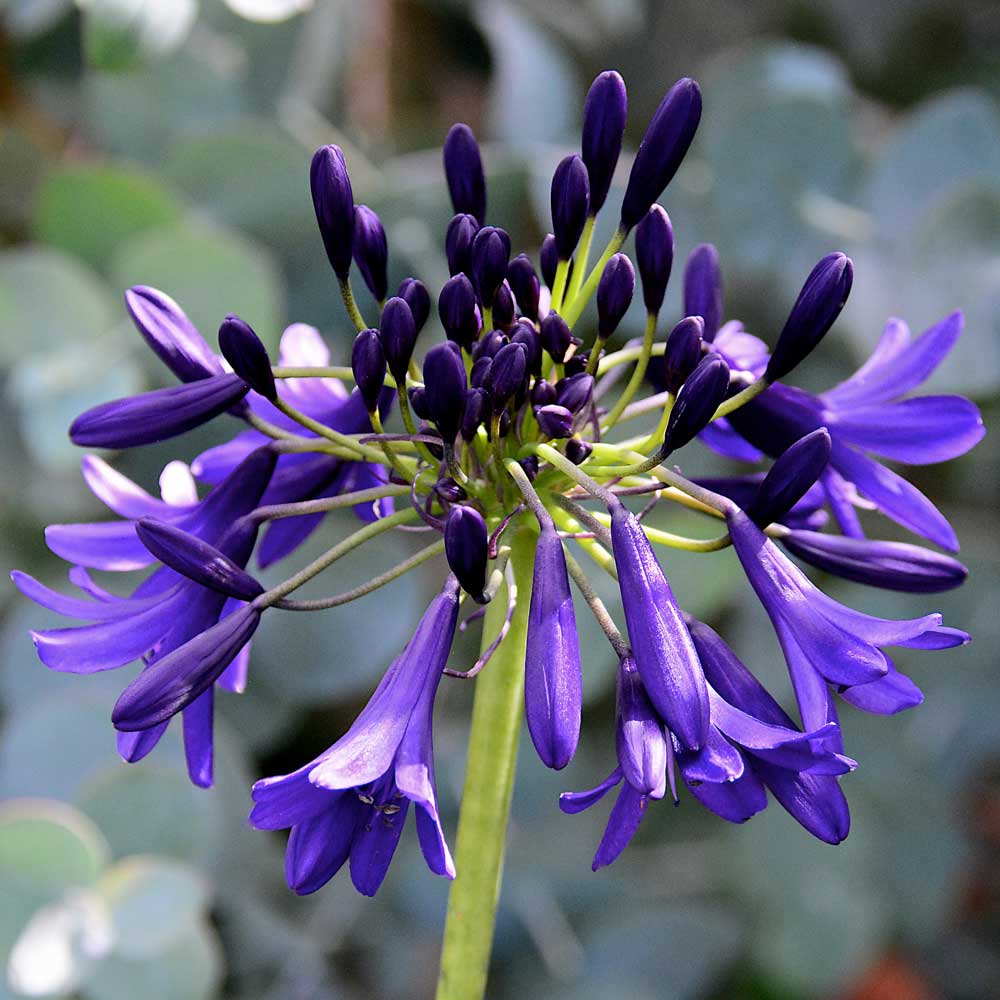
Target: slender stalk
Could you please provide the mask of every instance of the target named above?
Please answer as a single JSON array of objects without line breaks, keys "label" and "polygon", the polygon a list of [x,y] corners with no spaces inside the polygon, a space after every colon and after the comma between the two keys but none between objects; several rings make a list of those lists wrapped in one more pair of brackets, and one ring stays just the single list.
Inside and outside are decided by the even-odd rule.
[{"label": "slender stalk", "polygon": [[582,284],[589,258],[596,220],[595,216],[588,215],[574,257],[574,264],[566,292],[566,299],[571,300],[576,296]]},{"label": "slender stalk", "polygon": [[558,260],[551,296],[551,307],[555,312],[560,312],[563,301],[563,297],[567,279],[570,262],[566,260]]},{"label": "slender stalk", "polygon": [[642,347],[635,368],[627,385],[606,418],[601,433],[606,433],[613,428],[629,403],[642,384],[651,355],[656,326],[656,314],[648,314],[647,318]]},{"label": "slender stalk", "polygon": [[[484,998],[500,887],[523,704],[525,646],[536,534],[529,522],[517,527],[510,555],[519,598],[507,635],[493,654],[488,669],[477,678],[464,788],[456,844],[456,877],[450,889],[436,1000],[480,1000]],[[483,627],[483,645],[488,645],[504,623],[507,599],[500,595],[489,605]]]},{"label": "slender stalk", "polygon": [[722,417],[746,404],[759,395],[769,387],[770,383],[762,378],[751,384],[720,404],[712,416],[712,421]]},{"label": "slender stalk", "polygon": [[411,491],[408,486],[387,485],[338,495],[333,497],[289,503],[268,505],[256,509],[252,515],[255,520],[260,521],[318,513],[324,513],[335,509],[353,506],[360,503],[373,502],[386,497],[407,495]]},{"label": "slender stalk", "polygon": [[584,308],[596,290],[605,266],[610,258],[620,249],[623,244],[627,234],[621,230],[617,230],[610,240],[602,255],[589,274],[577,294],[567,303],[563,304],[562,315],[564,320],[572,327],[579,318]]},{"label": "slender stalk", "polygon": [[620,659],[630,655],[631,651],[627,641],[617,627],[613,619],[582,568],[569,552],[564,552],[569,574],[604,632],[616,654]]},{"label": "slender stalk", "polygon": [[340,447],[354,452],[355,456],[367,461],[381,463],[384,457],[378,450],[360,444],[356,438],[341,433],[314,419],[296,409],[279,397],[273,404],[284,414],[321,437]]},{"label": "slender stalk", "polygon": [[345,307],[352,322],[358,332],[365,330],[367,326],[360,312],[353,294],[349,278],[339,282],[341,294]]},{"label": "slender stalk", "polygon": [[353,370],[349,367],[338,366],[316,367],[272,366],[272,373],[275,378],[283,379],[294,378],[335,378],[342,381],[354,381]]}]

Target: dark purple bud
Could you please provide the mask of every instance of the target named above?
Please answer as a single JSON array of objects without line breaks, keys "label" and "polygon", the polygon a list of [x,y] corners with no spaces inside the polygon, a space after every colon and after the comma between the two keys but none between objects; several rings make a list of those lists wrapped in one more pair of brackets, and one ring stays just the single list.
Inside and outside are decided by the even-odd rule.
[{"label": "dark purple bud", "polygon": [[473,356],[474,360],[479,360],[482,358],[493,358],[499,350],[510,341],[505,334],[500,331],[494,330],[486,333],[475,345],[473,351]]},{"label": "dark purple bud", "polygon": [[143,517],[136,522],[136,533],[143,545],[162,563],[184,576],[210,589],[241,600],[250,601],[264,592],[261,584],[217,548],[194,535],[174,525],[149,517]]},{"label": "dark purple bud", "polygon": [[465,406],[467,390],[465,369],[461,356],[448,344],[439,344],[431,347],[424,359],[423,368],[427,407],[445,442],[452,443],[460,430]]},{"label": "dark purple bud", "polygon": [[541,343],[545,350],[556,363],[563,363],[567,352],[573,343],[572,331],[566,322],[558,313],[550,311],[542,321],[540,325],[540,335]]},{"label": "dark purple bud", "polygon": [[411,277],[403,280],[396,295],[405,301],[410,308],[414,322],[416,334],[419,335],[425,324],[429,315],[431,305],[429,292],[423,282]]},{"label": "dark purple bud", "polygon": [[729,367],[720,355],[714,354],[703,359],[684,383],[678,394],[669,418],[663,444],[664,454],[677,450],[692,440],[709,422],[717,407],[725,398],[729,383]]},{"label": "dark purple bud", "polygon": [[265,347],[251,327],[236,315],[228,314],[219,329],[219,344],[222,353],[237,375],[250,385],[252,389],[272,402],[277,398],[277,391],[269,357]]},{"label": "dark purple bud", "polygon": [[460,430],[463,440],[469,442],[473,440],[480,425],[489,419],[489,402],[485,391],[480,388],[473,388],[468,393]]},{"label": "dark purple bud", "polygon": [[464,590],[479,604],[486,603],[485,591],[488,559],[488,534],[485,520],[479,512],[469,506],[453,506],[447,514],[444,531],[445,553],[450,568]]},{"label": "dark purple bud", "polygon": [[559,163],[552,178],[550,198],[553,228],[557,252],[559,259],[568,261],[572,256],[580,238],[586,220],[589,203],[589,182],[586,167],[580,157],[574,154],[566,157]]},{"label": "dark purple bud", "polygon": [[125,448],[166,440],[201,425],[227,410],[249,392],[249,385],[236,373],[227,373],[98,405],[77,417],[69,428],[69,435],[74,444],[84,447]]},{"label": "dark purple bud", "polygon": [[389,371],[399,385],[405,384],[406,373],[416,343],[416,330],[413,316],[405,300],[399,297],[394,297],[385,302],[380,319],[380,339]]},{"label": "dark purple bud", "polygon": [[853,262],[843,253],[835,252],[826,256],[816,264],[803,286],[772,352],[764,377],[769,383],[782,378],[794,369],[814,348],[836,320],[848,298],[853,283]]},{"label": "dark purple bud", "polygon": [[426,390],[420,386],[416,386],[409,389],[408,395],[411,408],[418,418],[422,420],[426,420],[430,419],[430,412],[427,407],[426,396]]},{"label": "dark purple bud", "polygon": [[550,404],[535,408],[534,414],[542,433],[549,438],[561,439],[572,436],[574,416],[572,412],[564,406],[554,404]]},{"label": "dark purple bud", "polygon": [[570,438],[565,445],[565,454],[567,458],[576,465],[581,465],[590,455],[593,450],[592,446],[589,442],[576,438]]},{"label": "dark purple bud", "polygon": [[519,312],[533,321],[537,321],[538,315],[540,287],[538,278],[533,265],[529,257],[523,253],[514,257],[508,266],[507,281],[514,295]]},{"label": "dark purple bud", "polygon": [[599,74],[591,85],[585,102],[582,136],[582,158],[589,174],[590,198],[589,215],[596,216],[605,202],[620,153],[627,112],[627,94],[623,79],[616,71],[610,70]]},{"label": "dark purple bud", "polygon": [[493,324],[495,328],[506,331],[513,325],[515,317],[515,305],[513,295],[506,279],[500,286],[494,298],[492,308]]},{"label": "dark purple bud", "polygon": [[388,251],[385,230],[376,213],[365,205],[355,205],[354,214],[353,257],[366,284],[376,301],[381,302],[385,299],[387,292],[387,271]]},{"label": "dark purple bud", "polygon": [[445,245],[446,255],[450,274],[454,276],[460,273],[471,273],[471,251],[474,238],[480,227],[479,223],[471,214],[460,214],[453,217],[449,224],[446,232]]},{"label": "dark purple bud", "polygon": [[621,228],[627,231],[638,223],[658,199],[672,178],[687,152],[700,120],[702,104],[701,93],[697,83],[689,78],[681,78],[666,94],[652,118],[634,159],[622,205]]},{"label": "dark purple bud", "polygon": [[702,347],[703,319],[699,316],[688,316],[681,320],[673,329],[667,339],[664,356],[665,370],[665,384],[667,391],[676,396],[683,384],[695,369],[702,357]]},{"label": "dark purple bud", "polygon": [[617,677],[615,741],[618,762],[626,781],[639,793],[661,798],[665,792],[668,752],[662,722],[649,700],[633,657],[625,657],[620,663]]},{"label": "dark purple bud", "polygon": [[659,204],[654,204],[636,227],[635,240],[636,262],[641,276],[644,302],[648,314],[657,315],[661,309],[672,268],[674,252],[674,238],[671,221],[666,211]]},{"label": "dark purple bud", "polygon": [[582,687],[581,662],[573,603],[562,543],[551,520],[542,526],[535,551],[532,588],[529,608],[525,657],[525,703],[527,724],[534,745],[543,763],[554,770],[564,768],[573,757],[578,741],[581,723]]},{"label": "dark purple bud", "polygon": [[555,387],[550,383],[543,379],[536,379],[531,390],[531,402],[533,406],[538,407],[547,406],[556,402],[557,396]]},{"label": "dark purple bud", "polygon": [[[575,354],[565,362],[565,372],[567,376],[571,376],[584,373],[589,363],[590,351],[583,351]],[[579,340],[574,337],[574,343],[579,344]]]},{"label": "dark purple bud", "polygon": [[593,376],[584,372],[569,376],[556,383],[557,403],[575,414],[581,411],[593,399],[594,381]]},{"label": "dark purple bud", "polygon": [[167,720],[182,710],[212,686],[239,651],[252,637],[260,621],[261,611],[251,603],[242,607],[147,667],[125,689],[113,708],[112,721],[118,731],[131,732],[147,729]]},{"label": "dark purple bud", "polygon": [[384,353],[378,331],[371,329],[360,331],[355,339],[352,350],[352,369],[356,383],[369,413],[374,413],[377,409],[385,378],[386,366]]},{"label": "dark purple bud", "polygon": [[967,568],[952,557],[912,544],[890,541],[876,541],[804,530],[790,530],[780,541],[791,553],[812,566],[849,580],[886,589],[915,593],[935,593],[961,586],[968,574]]},{"label": "dark purple bud", "polygon": [[341,281],[347,281],[352,257],[354,227],[354,206],[352,189],[343,154],[339,147],[333,144],[319,148],[313,156],[310,172],[311,191],[317,221],[330,264]]},{"label": "dark purple bud", "polygon": [[483,226],[476,235],[473,242],[471,254],[472,277],[481,303],[491,304],[507,272],[511,248],[509,235],[502,229],[490,226]]},{"label": "dark purple bud", "polygon": [[169,296],[153,287],[135,286],[126,291],[124,298],[127,309],[138,331],[165,365],[183,382],[191,382],[222,373],[223,369],[213,351],[177,303]]},{"label": "dark purple bud", "polygon": [[476,295],[471,282],[463,272],[449,279],[443,286],[439,295],[438,306],[439,316],[448,338],[466,350],[470,350],[479,333],[479,321],[476,304]]},{"label": "dark purple bud", "polygon": [[762,529],[773,522],[781,521],[817,480],[828,464],[831,451],[831,436],[825,427],[821,427],[801,438],[784,451],[774,463],[759,487],[754,498],[746,510],[747,515]]},{"label": "dark purple bud", "polygon": [[718,252],[712,244],[701,244],[693,249],[687,260],[684,273],[684,311],[687,316],[701,316],[704,322],[703,339],[709,343],[713,340],[721,324],[723,308],[722,278]]},{"label": "dark purple bud", "polygon": [[473,363],[472,368],[469,374],[469,383],[472,388],[482,388],[486,383],[488,374],[492,365],[492,358],[483,356],[479,358]]},{"label": "dark purple bud", "polygon": [[540,337],[538,332],[532,323],[525,321],[519,321],[510,334],[510,342],[523,344],[527,352],[527,361],[529,373],[538,376],[541,370],[542,352]]},{"label": "dark purple bud", "polygon": [[466,213],[472,215],[481,226],[485,220],[486,206],[486,182],[479,148],[473,132],[465,123],[455,123],[447,134],[443,147],[444,168],[450,195],[456,213]]},{"label": "dark purple bud", "polygon": [[521,466],[530,481],[534,481],[537,476],[539,469],[539,458],[535,455],[531,455],[523,459],[518,460],[518,464]]},{"label": "dark purple bud", "polygon": [[459,503],[467,499],[467,491],[451,477],[444,477],[437,482],[434,486],[434,492],[442,499],[448,503]]},{"label": "dark purple bud", "polygon": [[554,234],[547,234],[543,239],[540,249],[540,262],[543,279],[550,290],[554,285],[559,256]]},{"label": "dark purple bud", "polygon": [[510,413],[506,408],[500,413],[499,424],[499,435],[501,438],[506,437],[509,432],[511,424],[511,418]]},{"label": "dark purple bud", "polygon": [[528,377],[527,368],[527,352],[523,344],[509,343],[500,349],[494,357],[484,386],[492,398],[494,408],[498,409],[504,406],[508,400],[518,392]]},{"label": "dark purple bud", "polygon": [[631,304],[635,286],[635,273],[632,263],[624,253],[617,253],[610,258],[605,266],[597,289],[598,334],[601,339],[606,339],[613,334]]}]

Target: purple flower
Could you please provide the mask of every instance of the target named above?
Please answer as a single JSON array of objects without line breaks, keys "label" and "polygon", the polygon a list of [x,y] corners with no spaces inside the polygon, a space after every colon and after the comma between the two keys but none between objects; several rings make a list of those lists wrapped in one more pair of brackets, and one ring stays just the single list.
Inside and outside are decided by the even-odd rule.
[{"label": "purple flower", "polygon": [[318,890],[349,860],[352,880],[357,890],[371,897],[382,883],[401,834],[410,801],[415,804],[418,839],[430,870],[449,879],[456,874],[440,823],[434,777],[432,723],[434,697],[447,659],[457,623],[459,588],[453,577],[430,605],[404,652],[395,660],[349,731],[323,754],[291,774],[263,779],[254,785],[250,821],[257,829],[292,829],[286,853],[286,873],[289,886],[301,895]]},{"label": "purple flower", "polygon": [[705,745],[709,730],[709,704],[707,687],[701,665],[671,590],[649,542],[635,517],[619,500],[610,506],[613,549],[630,642],[638,670],[650,700],[676,737],[682,750],[697,750]]},{"label": "purple flower", "polygon": [[895,522],[951,551],[958,551],[958,541],[950,525],[933,504],[910,483],[866,453],[913,465],[941,462],[964,454],[981,440],[985,432],[977,406],[957,395],[935,395],[904,399],[900,398],[927,379],[951,350],[962,329],[962,313],[955,312],[933,326],[912,342],[905,322],[891,318],[872,356],[853,376],[818,397],[804,391],[778,384],[728,417],[733,426],[750,444],[775,457],[799,438],[821,426],[827,426],[833,442],[829,468],[822,478],[832,510],[845,536],[864,537],[853,505],[857,495],[864,497]]},{"label": "purple flower", "polygon": [[528,617],[525,663],[525,703],[528,728],[535,747],[544,765],[560,770],[567,765],[575,753],[581,725],[582,687],[581,664],[574,610],[562,542],[550,520],[542,525],[535,553],[531,598]]}]

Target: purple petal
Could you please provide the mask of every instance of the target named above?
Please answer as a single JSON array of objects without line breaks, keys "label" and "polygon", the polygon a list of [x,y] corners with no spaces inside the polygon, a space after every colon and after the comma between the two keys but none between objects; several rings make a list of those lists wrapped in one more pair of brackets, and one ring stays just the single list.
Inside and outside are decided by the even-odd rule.
[{"label": "purple petal", "polygon": [[712,725],[703,747],[695,751],[677,752],[677,761],[686,783],[708,782],[713,783],[736,781],[744,771],[743,755]]},{"label": "purple petal", "polygon": [[778,802],[811,834],[826,843],[835,844],[842,842],[848,834],[850,826],[849,807],[835,777],[822,775],[798,774],[763,761],[757,761],[754,767]]},{"label": "purple petal", "polygon": [[352,881],[356,889],[363,894],[370,897],[375,895],[385,877],[403,829],[409,805],[408,798],[401,798],[399,812],[389,814],[369,809],[367,821],[363,815],[359,820],[350,854],[350,872]]},{"label": "purple petal", "polygon": [[760,779],[750,767],[746,767],[742,776],[733,782],[692,784],[688,787],[692,795],[708,809],[725,820],[734,823],[743,823],[766,808],[767,800],[765,787]]},{"label": "purple petal", "polygon": [[138,614],[158,603],[158,599],[136,600],[117,598],[111,601],[103,600],[88,600],[64,595],[47,587],[29,575],[16,570],[11,572],[11,580],[22,594],[40,606],[66,616],[88,621],[103,621],[114,620]]},{"label": "purple petal", "polygon": [[148,516],[166,519],[185,512],[185,508],[171,505],[153,497],[131,480],[117,471],[99,457],[90,455],[82,458],[81,467],[83,478],[93,494],[112,511],[121,517],[132,519]]},{"label": "purple petal", "polygon": [[145,730],[127,733],[116,732],[116,744],[118,753],[126,762],[133,763],[140,761],[153,750],[166,730],[169,723],[165,722]]},{"label": "purple petal", "polygon": [[525,654],[525,704],[528,727],[534,745],[543,763],[554,770],[564,768],[574,756],[579,736],[582,704],[582,680],[579,649],[574,610],[562,544],[553,524],[549,523],[542,528],[536,548],[527,630],[527,642]]},{"label": "purple petal", "polygon": [[620,502],[611,507],[613,548],[630,640],[637,666],[649,699],[685,749],[698,749],[709,736],[709,709],[707,688],[701,666],[669,585],[646,537],[635,517]]},{"label": "purple petal", "polygon": [[849,703],[860,710],[879,715],[892,715],[921,704],[924,699],[923,694],[913,681],[890,665],[889,673],[883,678],[869,684],[842,689],[839,694]]},{"label": "purple petal", "polygon": [[625,781],[612,810],[604,834],[596,852],[592,865],[592,870],[596,871],[614,862],[634,836],[645,814],[650,799],[636,791]]},{"label": "purple petal", "polygon": [[592,789],[580,792],[565,792],[560,794],[559,801],[559,809],[566,814],[574,814],[584,811],[602,799],[606,794],[623,780],[623,775],[620,767],[616,767],[607,778]]},{"label": "purple petal", "polygon": [[910,639],[901,641],[896,644],[904,647],[931,650],[937,650],[951,648],[971,642],[971,636],[962,630],[940,625]]},{"label": "purple petal", "polygon": [[208,449],[197,456],[191,464],[191,471],[196,478],[203,482],[214,484],[222,481],[250,454],[267,443],[269,439],[256,430],[247,430],[239,433],[228,442]]},{"label": "purple petal", "polygon": [[950,551],[958,551],[959,545],[955,533],[945,518],[923,494],[903,478],[872,459],[834,440],[831,463],[839,474],[854,484],[860,493],[877,505],[880,511],[901,525]]},{"label": "purple petal", "polygon": [[213,721],[214,699],[213,688],[209,687],[206,691],[189,704],[183,712],[183,735],[186,760],[189,777],[196,786],[204,788],[211,787],[213,780]]},{"label": "purple petal", "polygon": [[885,404],[829,411],[829,425],[840,439],[866,451],[910,465],[924,465],[950,460],[970,450],[984,437],[985,431],[979,409],[964,397],[953,395],[928,395]]},{"label": "purple petal", "polygon": [[622,660],[618,671],[615,739],[617,759],[625,779],[639,792],[658,799],[664,796],[666,788],[667,743],[661,722],[647,697],[633,659],[629,657]]},{"label": "purple petal", "polygon": [[84,566],[110,571],[131,571],[151,565],[155,560],[138,538],[132,521],[110,521],[94,523],[70,524],[54,524],[45,528],[45,541],[51,551],[67,561]]},{"label": "purple petal", "polygon": [[[314,761],[290,774],[265,778],[253,784],[252,796],[255,803],[248,820],[255,829],[274,830],[292,827],[318,816],[340,798],[341,794],[318,788],[309,781],[308,773],[314,765]],[[344,797],[358,801],[353,792]]]},{"label": "purple petal", "polygon": [[286,850],[286,879],[290,888],[299,895],[305,895],[316,891],[328,882],[340,869],[348,857],[354,838],[357,823],[364,808],[355,794],[349,792],[340,794],[326,792],[326,806],[313,817],[302,820],[293,827]]},{"label": "purple petal", "polygon": [[856,494],[852,484],[848,484],[834,468],[828,466],[821,477],[821,482],[837,523],[842,533],[846,536],[860,539],[865,537],[857,514],[851,498]]},{"label": "purple petal", "polygon": [[710,423],[700,432],[698,436],[702,443],[712,450],[721,455],[735,460],[753,463],[759,462],[763,457],[763,453],[746,441],[733,429],[731,424],[725,417],[717,419]]}]

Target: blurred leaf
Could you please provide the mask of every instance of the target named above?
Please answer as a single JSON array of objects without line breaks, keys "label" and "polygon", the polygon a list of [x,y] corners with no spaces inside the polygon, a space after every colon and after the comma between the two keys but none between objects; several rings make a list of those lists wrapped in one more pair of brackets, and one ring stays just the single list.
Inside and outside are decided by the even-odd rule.
[{"label": "blurred leaf", "polygon": [[105,832],[115,856],[151,853],[193,862],[204,862],[213,856],[219,842],[223,820],[219,796],[193,786],[183,770],[164,759],[162,747],[157,747],[154,757],[133,765],[118,763],[107,767],[91,778],[81,790],[77,800],[81,808],[98,823]]},{"label": "blurred leaf", "polygon": [[134,234],[180,220],[182,208],[176,196],[153,175],[130,166],[118,164],[66,165],[51,171],[42,182],[36,196],[34,232],[37,239],[75,255],[97,269],[106,267],[117,245]]},{"label": "blurred leaf", "polygon": [[29,223],[33,196],[43,167],[43,153],[34,140],[20,129],[6,124],[0,135],[0,174],[5,180],[0,192],[0,221],[6,227],[26,229]]},{"label": "blurred leaf", "polygon": [[162,56],[181,46],[190,30],[198,12],[196,0],[76,0],[83,13],[83,45],[89,64],[95,68],[113,71],[127,70],[141,64],[144,58]]},{"label": "blurred leaf", "polygon": [[96,966],[83,987],[87,997],[94,1000],[206,1000],[214,995],[223,973],[222,957],[215,933],[202,919],[188,924],[172,942],[170,947],[156,955],[133,959],[114,953]]},{"label": "blurred leaf", "polygon": [[284,308],[282,280],[273,260],[265,248],[246,237],[221,227],[190,221],[137,234],[119,245],[111,264],[112,285],[124,289],[134,284],[151,284],[166,291],[179,302],[210,343],[215,342],[215,332],[227,312],[237,313],[253,326],[264,341],[273,349],[277,345]]},{"label": "blurred leaf", "polygon": [[115,951],[118,956],[137,959],[157,954],[169,948],[186,933],[187,928],[203,915],[209,900],[208,888],[200,874],[189,866],[169,859],[146,856],[138,856],[125,859],[106,872],[99,885],[100,891],[110,907],[115,933]]},{"label": "blurred leaf", "polygon": [[7,368],[26,354],[41,354],[69,343],[87,343],[107,333],[116,319],[117,311],[112,298],[101,281],[72,257],[56,250],[37,247],[0,251],[0,327],[5,332],[0,341],[0,364]]}]

